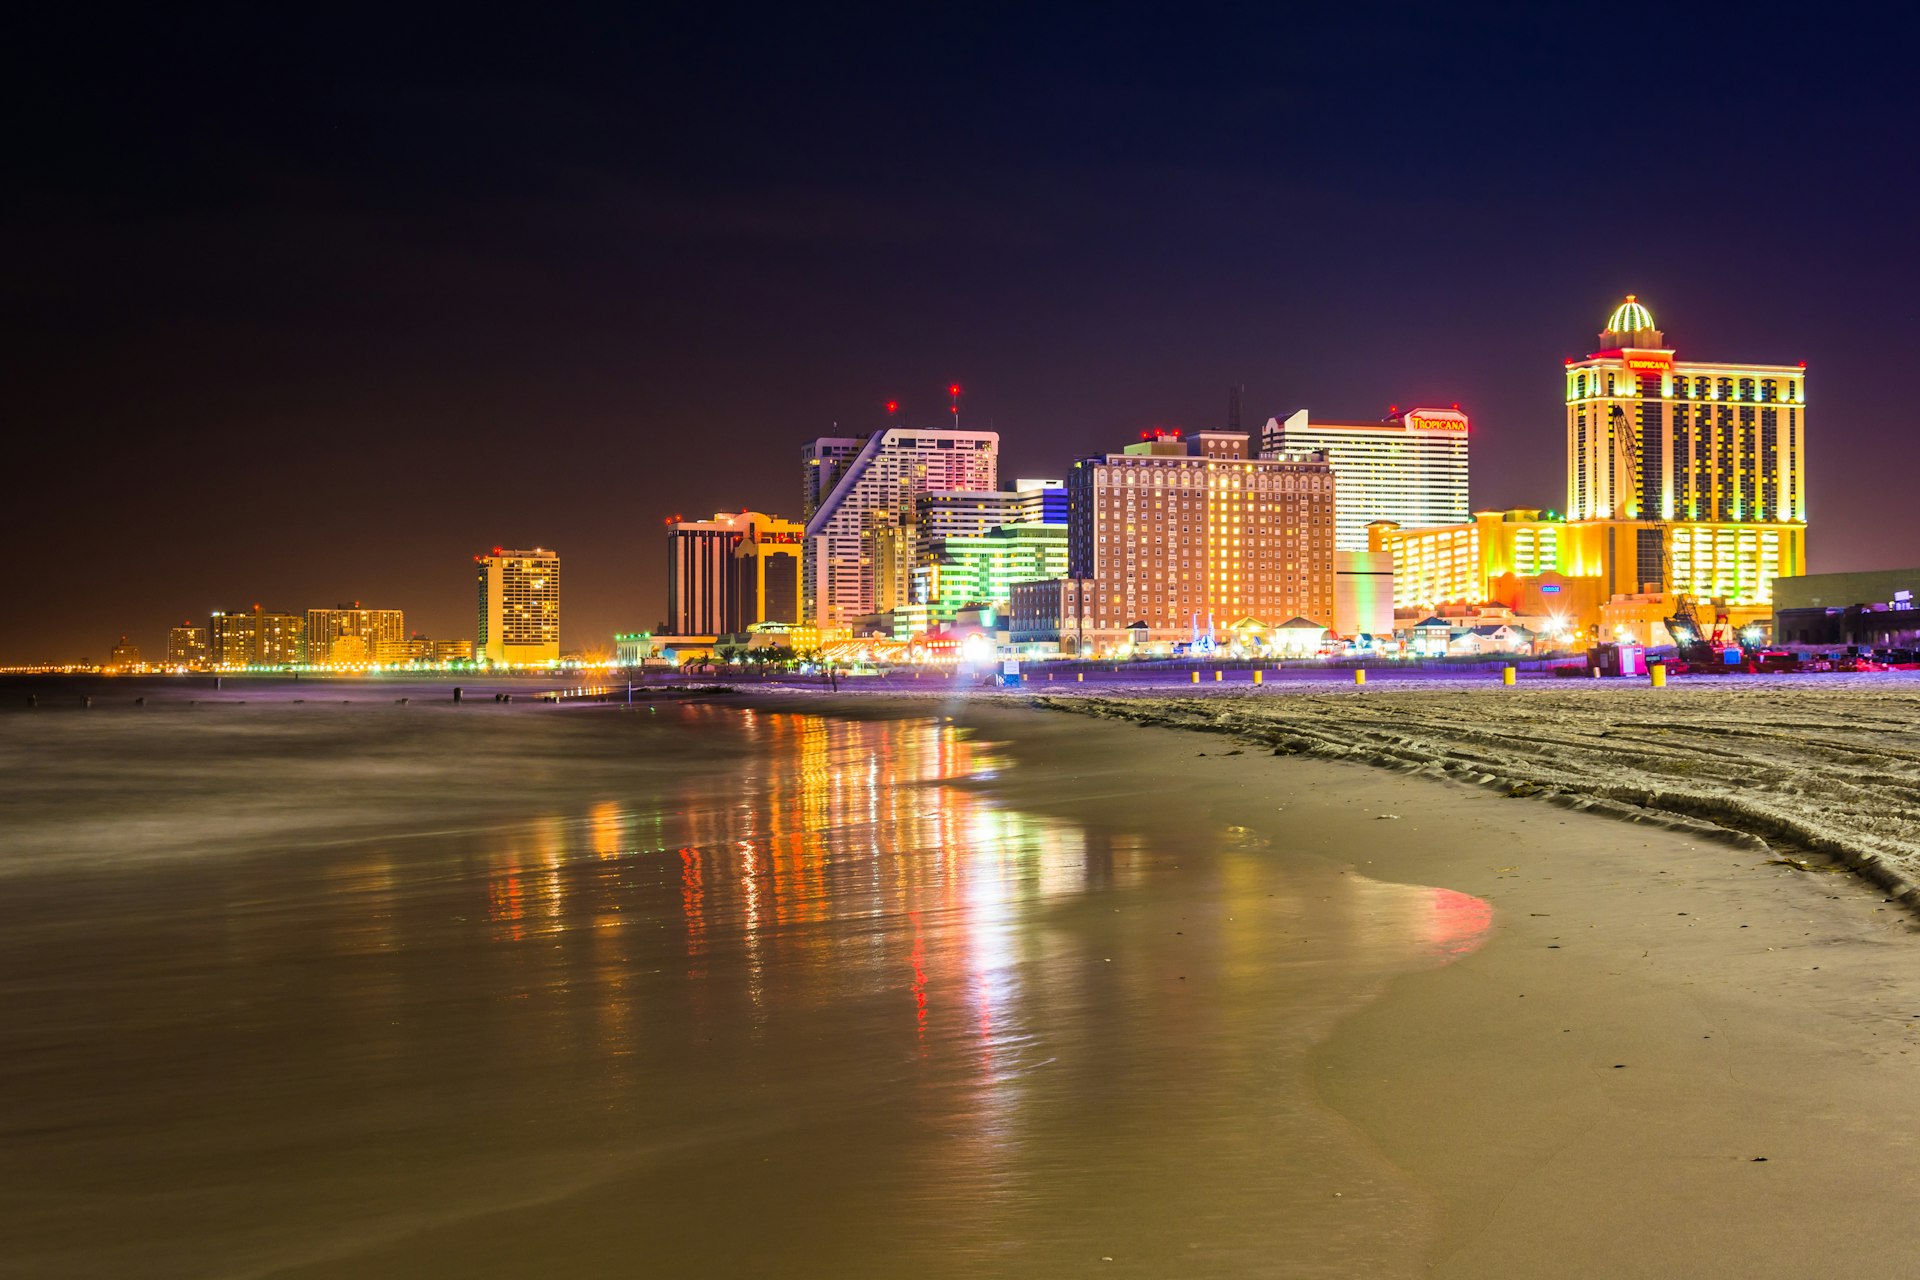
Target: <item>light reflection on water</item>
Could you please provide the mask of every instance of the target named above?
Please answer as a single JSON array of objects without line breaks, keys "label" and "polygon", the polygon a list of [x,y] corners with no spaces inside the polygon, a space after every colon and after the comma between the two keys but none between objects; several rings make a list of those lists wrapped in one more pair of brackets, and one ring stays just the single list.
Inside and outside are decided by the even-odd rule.
[{"label": "light reflection on water", "polygon": [[[1295,1269],[1410,1266],[1409,1195],[1314,1104],[1298,1073],[1303,1051],[1391,974],[1453,958],[1479,945],[1491,923],[1485,902],[1443,889],[1389,885],[1292,862],[1265,840],[1194,827],[1177,803],[1163,822],[1037,815],[1008,805],[984,779],[1020,775],[1004,749],[936,720],[870,722],[692,706],[649,717],[603,714],[394,721],[416,760],[461,751],[469,767],[413,792],[343,749],[339,714],[319,719],[302,770],[308,824],[345,812],[388,834],[322,849],[219,848],[220,814],[248,805],[246,778],[192,780],[207,803],[205,853],[119,874],[55,869],[10,879],[0,1008],[21,1049],[0,1062],[8,1167],[0,1229],[30,1273],[242,1274],[311,1264],[314,1274],[517,1274],[564,1265],[589,1275],[645,1255],[662,1273],[1047,1274],[1112,1255],[1121,1274],[1248,1274],[1288,1257]],[[97,731],[80,745],[47,734],[38,785],[103,765]],[[152,718],[127,733],[228,734],[235,724]],[[40,845],[59,849],[55,820],[41,814]],[[1326,1185],[1353,1189],[1330,1219]]]}]

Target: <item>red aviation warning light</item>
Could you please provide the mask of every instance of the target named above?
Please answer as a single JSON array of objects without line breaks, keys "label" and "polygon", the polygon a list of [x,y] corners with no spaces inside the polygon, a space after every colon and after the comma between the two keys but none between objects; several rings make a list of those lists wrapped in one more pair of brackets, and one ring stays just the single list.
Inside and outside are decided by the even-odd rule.
[{"label": "red aviation warning light", "polygon": [[896,414],[898,410],[898,404],[897,400],[888,400],[885,406],[886,411],[890,416]]}]

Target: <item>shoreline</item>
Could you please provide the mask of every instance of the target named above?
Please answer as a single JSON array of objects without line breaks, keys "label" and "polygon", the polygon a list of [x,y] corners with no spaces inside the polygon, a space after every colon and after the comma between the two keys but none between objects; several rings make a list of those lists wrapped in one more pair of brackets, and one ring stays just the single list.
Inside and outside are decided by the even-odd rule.
[{"label": "shoreline", "polygon": [[[1716,794],[1697,785],[1676,786],[1604,772],[1609,762],[1593,756],[1582,762],[1595,770],[1585,777],[1567,768],[1543,767],[1511,752],[1462,750],[1483,741],[1479,735],[1458,732],[1415,744],[1412,733],[1378,732],[1375,724],[1358,742],[1338,742],[1337,725],[1313,724],[1273,713],[1271,700],[1185,700],[1054,696],[1033,698],[1033,704],[1047,709],[1230,736],[1281,755],[1304,755],[1453,780],[1635,824],[1649,824],[1770,853],[1775,847],[1832,858],[1920,915],[1920,843],[1911,839],[1885,840],[1830,821],[1813,795],[1814,810],[1749,803],[1733,795],[1746,781],[1725,770],[1714,780],[1729,789]],[[1901,803],[1895,794],[1883,799],[1890,810]],[[1912,778],[1899,778],[1894,785],[1910,785]]]},{"label": "shoreline", "polygon": [[[1835,860],[1920,916],[1920,812],[1910,800],[1920,787],[1920,673],[1898,673],[1887,679],[1758,678],[1733,685],[1704,682],[1661,690],[1612,682],[1534,682],[1507,690],[1483,681],[1408,679],[1395,686],[1347,689],[1324,682],[1266,685],[1033,687],[1031,691],[954,690],[946,695],[888,688],[813,695],[797,689],[783,696],[847,708],[875,701],[1017,704],[1120,721],[1229,736],[1277,755],[1315,757],[1452,780],[1637,824],[1655,825],[1762,851]],[[730,695],[751,702],[783,697],[741,689]]]},{"label": "shoreline", "polygon": [[[287,889],[280,866],[345,898],[368,891],[416,904],[313,939],[417,956],[416,928],[584,981],[535,982],[564,1024],[603,1006],[594,983],[655,1006],[684,981],[733,1003],[714,1013],[747,1098],[817,1099],[834,1078],[796,1077],[750,1050],[767,1030],[798,1053],[821,1035],[821,1019],[874,1009],[875,1025],[904,1033],[910,994],[927,994],[946,1116],[925,1133],[896,1123],[929,1067],[871,1079],[892,1106],[848,1092],[833,1122],[885,1138],[905,1182],[868,1183],[872,1141],[853,1144],[838,1183],[809,1162],[829,1134],[825,1121],[772,1169],[750,1143],[720,1140],[683,1166],[636,1158],[537,1206],[421,1193],[430,1211],[401,1235],[281,1263],[285,1274],[497,1273],[589,1235],[628,1255],[672,1218],[636,1214],[697,1187],[778,1211],[795,1231],[830,1207],[866,1216],[859,1238],[830,1243],[866,1259],[885,1241],[922,1274],[1058,1274],[1076,1258],[1112,1275],[1289,1273],[1488,1277],[1906,1275],[1920,1185],[1920,926],[1859,880],[1773,862],[1755,849],[1668,827],[1505,801],[1510,795],[1448,772],[1347,768],[1357,759],[1278,758],[1220,733],[1046,713],[1020,694],[933,690],[918,697],[802,688],[639,706],[296,705],[290,694],[210,717],[131,711],[48,717],[16,745],[131,726],[150,744],[193,732],[204,768],[251,758],[253,736],[298,726],[374,816],[405,817],[421,785],[466,789],[441,798],[451,813],[499,799],[488,821],[517,889],[490,886],[452,914],[405,822],[360,839],[368,868],[275,845],[257,863],[156,864],[132,870],[190,900],[235,876],[257,945],[288,945],[258,914]],[[755,872],[738,844],[697,883],[716,947],[668,985],[645,916],[625,914],[649,885],[671,919],[685,916],[686,864],[615,833],[654,774],[704,749],[693,787],[715,832],[742,818],[730,761],[709,736],[645,738],[674,718],[731,724],[786,742],[865,741],[831,720],[930,720],[920,747],[870,771],[866,756],[839,760],[816,814],[918,830],[927,813],[963,814],[903,861],[862,839],[831,856],[792,845]],[[871,978],[846,989],[843,950],[798,964],[817,925],[798,921],[759,937],[758,950],[722,944],[742,912],[789,901],[764,874],[787,875],[787,894],[869,861],[885,875],[856,874],[891,906],[872,918]],[[969,1188],[947,1235],[887,1235],[901,1219],[881,1201],[840,1201],[823,1188]],[[37,919],[60,900],[113,913],[119,867],[54,871],[21,909]],[[551,813],[541,789],[500,788],[486,780],[521,776],[533,747],[574,807]],[[409,736],[459,724],[463,763],[449,776]],[[790,1016],[755,1020],[750,974],[799,998]],[[469,1034],[540,1014],[543,1005],[488,998]],[[565,885],[581,913],[529,915],[531,886]],[[914,877],[977,874],[971,891],[902,898]],[[1062,1126],[1086,1139],[1024,1164],[1020,1153]],[[470,919],[546,920],[524,942]],[[1278,697],[1288,714],[1336,716],[1325,698]],[[439,983],[378,985],[436,1007]],[[955,940],[909,961],[908,934]],[[226,946],[232,920],[216,911],[203,921]],[[660,1078],[684,1081],[666,1040]],[[511,1036],[576,1064],[544,1036]]]},{"label": "shoreline", "polygon": [[[1234,826],[1373,879],[1443,887],[1493,904],[1487,945],[1444,965],[1398,976],[1309,1051],[1307,1085],[1368,1149],[1409,1178],[1436,1207],[1422,1274],[1464,1277],[1671,1275],[1792,1277],[1820,1273],[1839,1256],[1857,1276],[1904,1276],[1911,1260],[1907,1207],[1920,1184],[1920,1154],[1907,1137],[1920,1123],[1920,959],[1909,912],[1852,875],[1823,877],[1693,828],[1586,820],[1616,814],[1506,803],[1488,784],[1432,772],[1342,767],[1359,762],[1300,755],[1281,761],[1188,729],[1108,720],[1120,751],[1153,763],[1154,789],[1112,799],[1117,817],[1170,791],[1196,805],[1195,826]],[[856,716],[939,715],[1020,748],[1017,717],[1048,708],[1018,697],[928,699],[800,696],[750,700],[773,709]],[[994,780],[1008,803],[1044,807],[1043,787]]]}]

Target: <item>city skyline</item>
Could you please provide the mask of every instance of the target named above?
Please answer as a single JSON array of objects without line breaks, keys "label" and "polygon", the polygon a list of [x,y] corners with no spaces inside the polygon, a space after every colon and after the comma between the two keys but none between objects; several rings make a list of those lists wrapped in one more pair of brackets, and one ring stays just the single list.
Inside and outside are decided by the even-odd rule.
[{"label": "city skyline", "polygon": [[[949,436],[959,442],[982,441],[988,473],[995,472],[1000,443],[997,434],[963,430],[955,434],[951,423],[959,420],[957,388],[951,388],[947,421],[926,427],[910,427],[901,421],[898,401],[889,401],[884,407],[886,422],[865,435],[816,438],[801,442],[804,483],[802,487],[800,509],[818,508],[834,490],[837,483],[867,454],[879,449],[878,457],[889,457],[896,448],[887,438],[889,432],[906,432],[928,437],[924,447],[935,447],[934,437]],[[976,501],[990,493],[998,494],[1010,511],[1015,506],[1030,506],[1034,509],[1025,518],[1038,519],[1040,486],[1050,486],[1063,501],[1066,495],[1058,480],[1007,479],[1002,481],[994,474],[995,490],[975,492],[963,485],[958,488],[934,488],[920,493],[914,501],[921,513],[903,527],[914,530],[927,515],[927,503],[958,499]],[[615,648],[614,636],[634,631],[631,623],[605,633],[596,631],[581,634],[577,620],[571,631],[559,626],[557,640],[549,640],[542,650],[548,660],[567,655],[608,654]],[[1258,425],[1227,430],[1222,428],[1200,428],[1200,433],[1235,436],[1246,440],[1249,457],[1264,456],[1262,446],[1286,445],[1285,434],[1276,435],[1278,417],[1270,417],[1264,428]],[[1402,430],[1406,421],[1417,414],[1457,420],[1457,430],[1467,431],[1467,416],[1457,405],[1447,410],[1404,410],[1393,404],[1378,417],[1378,428],[1395,432]],[[641,628],[660,628],[675,611],[673,600],[674,574],[671,569],[663,578],[664,608],[657,609],[646,603],[624,612],[633,616],[659,614],[661,620],[646,624]],[[1431,495],[1424,480],[1407,491],[1417,501],[1447,501],[1439,493],[1452,485],[1465,483],[1469,476],[1461,453],[1458,474],[1445,479]],[[780,527],[803,528],[779,515],[769,516],[742,508],[737,516],[722,510],[712,519],[728,525],[740,518],[775,521]],[[286,616],[303,625],[309,618],[346,609],[361,610],[357,601],[350,606],[342,604],[333,608],[295,607]],[[117,656],[127,645],[138,651],[145,642],[139,629],[121,632],[107,647]],[[480,634],[487,628],[483,616],[477,628],[471,611],[465,628],[476,634],[465,642],[476,657],[485,658],[485,644]],[[189,625],[185,620],[180,626],[164,626],[167,639],[143,652],[166,653],[171,661],[181,627]],[[43,662],[52,665],[95,660],[87,656],[69,657],[33,659],[19,665]],[[707,527],[674,514],[663,521],[670,532],[679,527]],[[1101,450],[1074,451],[1069,468],[1101,456]],[[1473,512],[1497,514],[1502,510],[1474,500],[1468,504]],[[307,652],[308,642],[303,632],[296,644],[301,651],[299,661],[318,661]],[[254,660],[269,663],[297,660],[284,653],[268,657],[256,653]],[[1223,419],[1238,409],[1239,388],[1232,388],[1229,406],[1222,414]],[[221,617],[240,615],[215,609],[210,612],[216,632]],[[1307,420],[1309,410],[1299,409],[1291,415],[1295,427]],[[1792,370],[1797,380],[1805,379],[1807,371],[1803,361]],[[1357,430],[1354,426],[1334,426],[1334,435]],[[810,625],[818,621],[809,614],[803,598],[801,611]],[[1634,295],[1627,295],[1619,310],[1636,305]],[[399,619],[404,610],[365,610],[365,612],[386,612]],[[1326,621],[1332,622],[1330,595],[1325,603]],[[425,651],[408,656],[432,661],[432,654]],[[843,626],[855,615],[835,619],[832,625]],[[446,630],[458,637],[462,630],[458,622]],[[1570,370],[1576,365],[1589,363],[1568,358],[1565,363]],[[1473,529],[1473,521],[1446,528]],[[475,564],[487,563],[489,556],[473,556]],[[1163,429],[1156,428],[1139,434],[1159,436]],[[937,545],[940,537],[938,529],[929,529]],[[427,648],[447,649],[445,641],[436,646],[429,643]],[[918,443],[910,434],[904,441],[910,446]],[[261,615],[262,605],[253,605],[253,614]],[[422,638],[425,634],[415,629],[407,634]],[[1172,435],[1181,436],[1183,428],[1173,428]],[[712,628],[688,628],[695,634]],[[910,562],[918,558],[910,551],[905,558]],[[216,640],[209,640],[209,648],[218,650]],[[514,661],[526,660],[531,649]],[[828,478],[823,488],[819,479],[823,474]],[[501,556],[500,548],[494,548],[493,557]],[[1006,600],[994,602],[1004,609]],[[372,661],[371,654],[358,660]],[[1516,509],[1506,508],[1510,518]],[[1602,345],[1609,334],[1601,333]],[[900,602],[904,604],[908,597],[901,595]],[[417,641],[412,647],[418,649],[422,647]],[[528,553],[508,552],[509,556]],[[541,556],[554,553],[542,550]],[[1567,403],[1571,414],[1573,401]],[[1357,429],[1369,429],[1373,423]],[[884,613],[890,604],[878,610]],[[269,609],[267,616],[277,616]],[[668,625],[667,632],[677,630]],[[1327,584],[1331,590],[1331,576]]]},{"label": "city skyline", "polygon": [[[948,421],[937,427],[912,427],[903,422],[898,400],[885,404],[886,425],[866,435],[821,437],[801,442],[801,510],[807,513],[806,523],[746,510],[717,513],[710,522],[667,516],[670,549],[664,612],[653,627],[664,634],[715,634],[743,630],[747,619],[843,629],[862,615],[891,614],[896,640],[904,624],[916,632],[950,623],[957,604],[972,600],[1005,611],[1010,599],[959,580],[940,588],[938,569],[924,570],[929,549],[942,561],[941,547],[959,532],[1006,534],[1028,521],[1065,520],[1070,497],[1063,481],[998,478],[999,434],[959,429],[961,386],[948,387]],[[1458,404],[1446,409],[1389,407],[1376,424],[1311,422],[1307,408],[1248,431],[1240,422],[1243,387],[1232,387],[1225,418],[1236,425],[1194,432],[1194,443],[1212,451],[1230,441],[1239,458],[1317,459],[1337,477],[1347,471],[1339,504],[1341,540],[1358,531],[1365,540],[1348,552],[1397,546],[1401,533],[1413,534],[1422,547],[1436,534],[1447,547],[1465,536],[1480,546],[1485,519],[1538,521],[1542,509],[1498,509],[1467,501],[1469,420]],[[1663,396],[1664,378],[1689,385],[1698,380],[1697,397],[1718,416],[1719,429],[1731,433],[1736,402],[1751,460],[1734,448],[1726,461],[1750,488],[1761,476],[1805,512],[1803,411],[1807,362],[1780,366],[1679,362],[1646,307],[1628,293],[1597,337],[1598,351],[1581,360],[1567,359],[1568,519],[1590,501],[1582,496],[1592,448],[1585,446],[1590,397],[1612,393],[1616,377],[1633,381],[1635,390],[1600,402],[1613,406],[1605,422],[1639,421],[1630,439],[1646,438],[1650,449],[1672,429],[1657,426],[1674,414]],[[230,625],[249,616],[215,609],[198,644],[215,665],[432,660],[448,656],[448,647],[407,631],[401,609],[367,609],[357,602],[284,615],[265,613],[256,603],[238,645],[221,640],[223,619]],[[558,556],[547,550],[504,552],[496,546],[491,554],[472,557],[480,569],[480,598],[475,639],[466,645],[472,657],[497,663],[548,662],[571,656],[604,657],[632,632],[623,627],[610,636],[563,634],[558,607]],[[1751,605],[1757,589],[1765,599],[1765,584],[1751,582],[1751,550],[1715,545],[1723,534],[1693,534],[1674,543],[1677,557],[1705,560],[1707,582],[1684,563],[1677,589],[1696,596],[1731,584],[1736,560],[1741,574],[1735,605]],[[516,572],[527,556],[546,557],[527,581],[537,595],[554,583],[542,606],[546,619],[520,638],[533,645],[488,643],[491,617],[502,609],[499,562]],[[773,591],[794,593],[798,607],[769,607],[759,569],[753,573],[755,603],[748,603],[733,565],[743,530],[764,526],[769,540],[793,562]],[[1585,607],[1596,608],[1612,593],[1638,591],[1641,583],[1664,579],[1664,553],[1640,547],[1638,574],[1609,568],[1592,587],[1601,593]],[[1066,569],[1066,524],[1057,524],[1060,564],[1034,558],[1029,573],[1011,572],[1011,561],[993,572],[1003,588],[1014,582],[1068,576],[1075,586],[1080,579]],[[1711,485],[1715,501],[1734,504],[1721,513],[1739,519],[1738,500],[1721,494],[1719,443],[1708,443],[1688,484]],[[854,609],[825,605],[828,565],[854,575],[865,603]],[[1804,522],[1765,536],[1789,538],[1778,572],[1805,572]],[[1335,627],[1331,565],[1322,583],[1328,596],[1281,611]],[[1626,463],[1625,445],[1615,450],[1611,465],[1655,485],[1666,471],[1655,461]],[[139,661],[140,643],[123,632],[112,646],[108,664],[117,667]],[[1392,593],[1403,605],[1417,599],[1429,611],[1441,601],[1424,597],[1412,582],[1430,583],[1417,575]],[[183,640],[185,623],[169,629],[164,651],[170,664],[195,643]],[[283,641],[260,631],[262,618],[285,618],[292,633]],[[1773,402],[1780,401],[1782,471],[1775,472]],[[1141,437],[1173,448],[1183,431],[1142,431]],[[349,635],[347,657],[332,654],[328,633]],[[1104,455],[1075,452],[1070,475]],[[1456,601],[1498,603],[1494,596],[1469,591]],[[1628,530],[1643,543],[1664,541],[1667,534]],[[1575,558],[1597,563],[1614,560],[1590,548]],[[1041,515],[1048,492],[1061,504],[1056,515]],[[1253,619],[1274,627],[1281,619],[1254,610]],[[365,643],[357,638],[377,627],[384,639]],[[929,615],[927,590],[945,602]],[[1383,543],[1373,525],[1377,520],[1392,528]],[[1608,370],[1604,387],[1592,381],[1594,368]],[[1229,613],[1243,613],[1239,602],[1222,598]],[[1414,516],[1406,529],[1389,515]],[[1560,516],[1548,511],[1547,537]],[[1777,554],[1770,544],[1762,558],[1770,564]],[[1098,616],[1090,613],[1078,626],[1083,631]],[[984,561],[964,576],[986,572]]]},{"label": "city skyline", "polygon": [[[1473,418],[1475,508],[1554,506],[1564,486],[1561,385],[1543,370],[1590,353],[1595,307],[1634,292],[1692,351],[1813,367],[1819,434],[1809,466],[1810,570],[1831,571],[1920,561],[1920,514],[1902,500],[1903,416],[1896,369],[1916,329],[1902,216],[1915,178],[1896,164],[1902,115],[1863,106],[1893,83],[1892,40],[1858,21],[1808,36],[1784,79],[1688,55],[1725,37],[1706,15],[1668,14],[1666,36],[1620,64],[1565,55],[1564,27],[1548,14],[1411,16],[1380,29],[1357,15],[1265,16],[1220,33],[1120,12],[1098,29],[1037,17],[1012,48],[985,11],[850,23],[611,25],[553,46],[398,24],[383,44],[412,52],[389,64],[351,23],[297,37],[312,72],[279,75],[292,35],[246,19],[177,18],[82,35],[41,14],[20,48],[72,40],[94,52],[84,69],[26,70],[17,84],[40,108],[6,226],[23,259],[8,277],[9,421],[27,424],[8,533],[40,549],[0,638],[0,663],[101,656],[123,632],[158,652],[169,623],[244,599],[290,610],[354,597],[402,609],[428,635],[464,635],[470,611],[456,567],[476,546],[544,544],[568,551],[568,642],[655,623],[666,583],[653,532],[666,514],[751,508],[794,518],[793,442],[883,429],[890,399],[914,427],[949,427],[946,387],[963,386],[961,426],[1002,436],[1001,474],[1058,474],[1075,454],[1152,427],[1219,427],[1228,386],[1244,386],[1248,423],[1307,407],[1319,420],[1371,422],[1393,404],[1461,405]],[[1792,175],[1751,201],[1642,199],[1593,176],[1607,102],[1634,91],[1652,105],[1662,141],[1643,144],[1656,170],[1700,149],[1714,171]],[[906,48],[921,89],[896,121],[853,109]],[[329,518],[281,519],[294,494],[332,503]],[[1355,97],[1355,78],[1424,90]]]}]

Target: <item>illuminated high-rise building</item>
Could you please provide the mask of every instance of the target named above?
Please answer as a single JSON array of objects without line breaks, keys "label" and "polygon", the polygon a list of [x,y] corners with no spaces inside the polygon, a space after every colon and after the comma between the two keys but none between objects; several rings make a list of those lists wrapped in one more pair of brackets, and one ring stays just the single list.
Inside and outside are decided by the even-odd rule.
[{"label": "illuminated high-rise building", "polygon": [[[1805,573],[1804,366],[1679,362],[1645,306],[1630,294],[1613,312],[1599,338],[1600,351],[1566,363],[1567,513],[1527,509],[1475,513],[1471,522],[1375,524],[1372,548],[1392,553],[1395,607],[1423,611],[1445,604],[1499,603],[1520,613],[1565,619],[1576,631],[1665,642],[1657,621],[1676,610],[1679,596],[1722,603],[1739,623],[1771,617],[1773,578]],[[1616,634],[1611,624],[1632,614],[1631,625]]]},{"label": "illuminated high-rise building", "polygon": [[474,657],[474,642],[464,640],[440,641],[415,633],[400,642],[392,652],[391,661],[411,663],[440,663],[471,662]]},{"label": "illuminated high-rise building", "polygon": [[865,445],[867,436],[849,437],[824,437],[807,442],[802,449],[802,468],[803,480],[801,521],[807,522],[833,489]]},{"label": "illuminated high-rise building", "polygon": [[1805,523],[1805,365],[1679,361],[1646,307],[1630,294],[1609,318],[1595,353],[1566,363],[1568,516],[1574,519]]},{"label": "illuminated high-rise building", "polygon": [[409,655],[403,644],[408,638],[402,610],[363,608],[358,601],[329,608],[309,608],[306,621],[307,661],[316,664],[356,664],[402,661]]},{"label": "illuminated high-rise building", "polygon": [[[811,442],[804,451],[809,477],[806,499],[813,507],[805,526],[804,597],[808,620],[823,626],[840,626],[878,610],[874,539],[915,519],[917,495],[931,491],[960,490],[986,491],[996,488],[998,435],[993,432],[891,428],[866,438],[852,457],[845,456],[846,439],[834,438]],[[836,478],[830,487],[814,482],[815,471],[831,471]]]},{"label": "illuminated high-rise building", "polygon": [[220,666],[284,666],[306,661],[305,620],[301,615],[264,612],[257,603],[250,612],[214,612],[210,617],[208,629],[209,656],[214,664]]},{"label": "illuminated high-rise building", "polygon": [[512,550],[496,547],[487,555],[476,556],[477,619],[476,658],[499,666],[554,662],[559,658],[560,610],[560,560],[557,552],[542,548]]},{"label": "illuminated high-rise building", "polygon": [[1249,459],[1244,432],[1198,432],[1189,443],[1160,432],[1122,451],[1080,460],[1068,476],[1070,535],[1068,577],[1088,583],[1080,596],[1084,611],[1073,633],[1075,642],[1100,649],[1125,640],[1143,623],[1147,641],[1175,641],[1223,633],[1249,619],[1271,629],[1301,616],[1326,626],[1333,621],[1336,482],[1331,466],[1321,453]]},{"label": "illuminated high-rise building", "polygon": [[1263,457],[1303,452],[1324,452],[1330,462],[1336,482],[1336,549],[1358,553],[1368,549],[1367,526],[1380,519],[1408,525],[1435,525],[1465,521],[1469,514],[1468,416],[1456,409],[1418,408],[1393,412],[1379,423],[1313,422],[1304,408],[1283,419],[1269,419],[1260,439]]},{"label": "illuminated high-rise building", "polygon": [[1575,520],[1637,521],[1630,547],[1619,547],[1624,579],[1641,585],[1756,604],[1770,601],[1770,577],[1805,571],[1805,365],[1679,361],[1646,307],[1630,294],[1611,314],[1593,355],[1566,363],[1568,518]]},{"label": "illuminated high-rise building", "polygon": [[717,635],[735,633],[765,622],[797,623],[800,619],[800,563],[804,527],[796,522],[756,512],[718,513],[709,521],[668,521],[668,631],[677,635]]},{"label": "illuminated high-rise building", "polygon": [[941,537],[978,537],[995,528],[1008,525],[1052,523],[1064,526],[1067,522],[1067,497],[1063,480],[1019,479],[1007,488],[984,491],[962,490],[925,492],[916,497],[914,515],[915,536],[922,542]]},{"label": "illuminated high-rise building", "polygon": [[983,605],[1005,613],[1014,583],[1063,578],[1067,569],[1068,526],[1064,524],[1020,523],[1000,525],[978,535],[955,535],[932,538],[922,544],[913,574],[913,603],[927,606],[929,622],[950,624],[968,606]]},{"label": "illuminated high-rise building", "polygon": [[179,625],[170,629],[168,638],[167,661],[170,666],[189,667],[205,666],[209,660],[208,633],[206,628],[193,625],[190,621],[184,619]]}]

